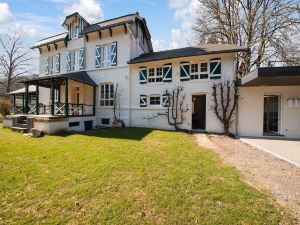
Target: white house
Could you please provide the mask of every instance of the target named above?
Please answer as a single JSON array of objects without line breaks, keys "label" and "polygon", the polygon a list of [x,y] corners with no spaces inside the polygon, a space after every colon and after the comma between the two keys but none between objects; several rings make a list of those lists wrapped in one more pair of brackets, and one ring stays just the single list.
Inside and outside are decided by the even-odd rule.
[{"label": "white house", "polygon": [[[108,20],[95,24],[89,24],[78,12],[66,17],[62,26],[66,29],[64,33],[38,41],[32,48],[36,48],[40,50],[39,77],[34,79],[24,81],[25,89],[17,94],[13,92],[11,96],[22,96],[24,100],[14,105],[20,107],[15,109],[15,113],[19,113],[21,108],[22,114],[12,116],[12,124],[7,120],[8,126],[19,127],[26,129],[33,127],[50,134],[62,130],[80,130],[89,129],[96,126],[110,126],[113,117],[114,91],[118,84],[120,118],[129,127],[147,127],[165,129],[175,129],[168,122],[166,116],[160,116],[150,119],[151,115],[156,115],[166,111],[166,99],[163,93],[178,86],[183,86],[185,98],[183,104],[187,110],[184,114],[183,123],[179,125],[180,128],[190,130],[195,129],[210,132],[222,132],[222,127],[211,109],[213,104],[211,93],[213,84],[227,80],[236,80],[235,62],[236,54],[242,51],[250,50],[239,46],[224,44],[203,45],[158,52],[153,52],[150,33],[147,27],[146,20],[137,13]],[[241,135],[261,136],[265,134],[279,134],[287,137],[300,138],[300,133],[299,122],[300,108],[289,109],[292,99],[295,106],[300,98],[299,77],[296,86],[285,88],[272,87],[266,89],[249,87],[253,78],[250,74],[241,80],[241,96],[235,122],[232,127],[232,132]],[[284,113],[280,120],[280,128],[273,132],[269,129],[263,129],[264,121],[257,114],[262,113],[263,103],[260,97],[274,92],[289,93],[280,96],[281,105],[280,112],[284,112],[286,107],[293,113]],[[35,93],[33,100],[29,97],[31,93]],[[300,74],[300,69],[296,68],[296,73]],[[266,116],[268,121],[275,120]],[[285,114],[289,119],[284,119]],[[253,104],[252,108],[249,103]]]}]

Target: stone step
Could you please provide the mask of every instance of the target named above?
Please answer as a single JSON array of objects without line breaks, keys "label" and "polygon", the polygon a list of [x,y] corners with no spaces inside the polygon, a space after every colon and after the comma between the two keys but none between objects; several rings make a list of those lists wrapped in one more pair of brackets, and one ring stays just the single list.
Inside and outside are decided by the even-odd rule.
[{"label": "stone step", "polygon": [[22,123],[17,125],[19,126],[17,127],[22,128],[26,128],[27,130],[27,124],[24,124]]},{"label": "stone step", "polygon": [[11,130],[13,131],[27,133],[28,132],[28,128],[16,127],[12,127]]}]

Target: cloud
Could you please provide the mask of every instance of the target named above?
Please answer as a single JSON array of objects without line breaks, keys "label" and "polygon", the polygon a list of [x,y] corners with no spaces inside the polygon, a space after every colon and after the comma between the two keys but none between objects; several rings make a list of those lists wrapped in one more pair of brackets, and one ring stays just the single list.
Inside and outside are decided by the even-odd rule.
[{"label": "cloud", "polygon": [[199,10],[200,4],[198,0],[170,0],[169,2],[169,6],[170,8],[175,10],[174,16],[175,20],[179,21],[181,23],[180,28],[173,28],[170,35],[171,41],[168,47],[169,48],[175,48],[184,47],[195,43],[195,39],[194,34],[192,27],[196,17],[197,12],[198,8]]},{"label": "cloud", "polygon": [[70,6],[67,4],[65,9],[64,12],[64,13],[66,16],[71,14],[77,12],[81,15],[90,23],[95,23],[100,21],[103,20],[104,16],[104,14],[101,6],[100,3],[94,0],[80,0],[74,3]]},{"label": "cloud", "polygon": [[160,51],[165,49],[165,44],[164,40],[158,38],[156,39],[152,39],[152,42],[154,51]]},{"label": "cloud", "polygon": [[0,4],[0,21],[1,23],[6,22],[14,18],[12,13],[10,12],[9,5],[5,2],[1,3]]}]

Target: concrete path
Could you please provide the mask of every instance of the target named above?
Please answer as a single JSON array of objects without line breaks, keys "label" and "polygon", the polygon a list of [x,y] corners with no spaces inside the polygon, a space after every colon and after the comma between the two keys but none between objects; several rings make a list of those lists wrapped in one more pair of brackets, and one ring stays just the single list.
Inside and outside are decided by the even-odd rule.
[{"label": "concrete path", "polygon": [[294,140],[269,139],[251,138],[240,138],[240,140],[255,147],[267,152],[279,158],[287,161],[299,167],[300,167],[300,141]]}]

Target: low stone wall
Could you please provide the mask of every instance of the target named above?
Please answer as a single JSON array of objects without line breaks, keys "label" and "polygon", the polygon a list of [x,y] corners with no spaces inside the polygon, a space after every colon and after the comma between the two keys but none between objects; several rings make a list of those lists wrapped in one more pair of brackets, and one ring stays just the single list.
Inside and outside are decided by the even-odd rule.
[{"label": "low stone wall", "polygon": [[33,127],[36,129],[41,131],[46,134],[53,134],[68,131],[69,125],[69,119],[64,117],[36,117],[34,118]]}]

